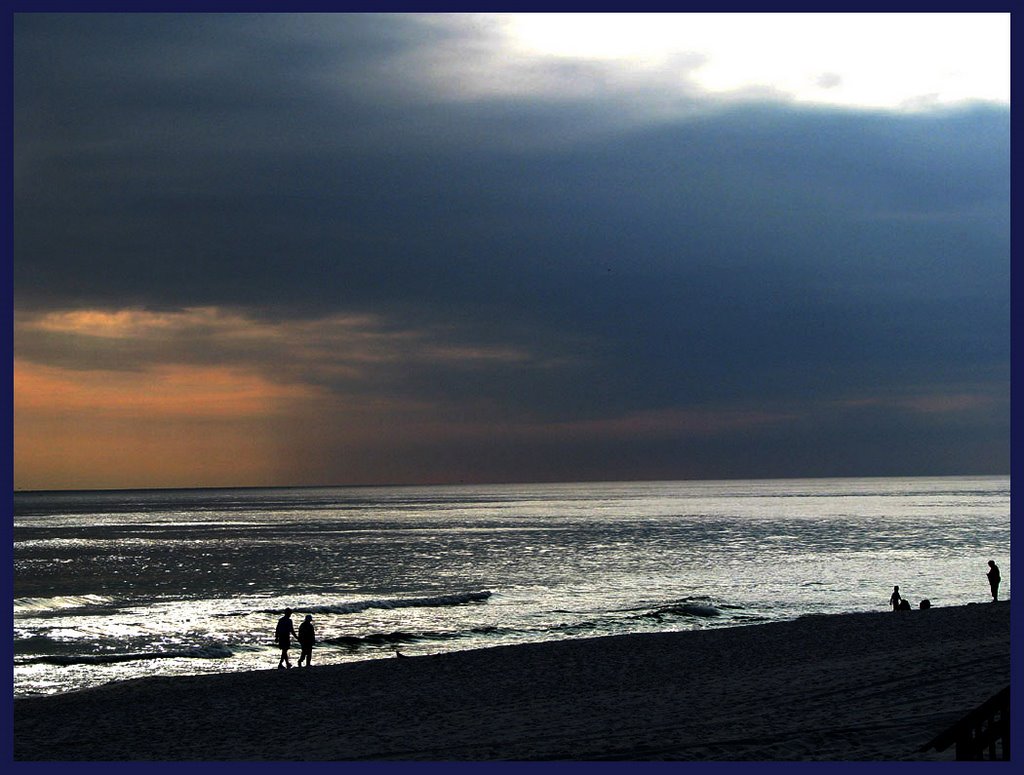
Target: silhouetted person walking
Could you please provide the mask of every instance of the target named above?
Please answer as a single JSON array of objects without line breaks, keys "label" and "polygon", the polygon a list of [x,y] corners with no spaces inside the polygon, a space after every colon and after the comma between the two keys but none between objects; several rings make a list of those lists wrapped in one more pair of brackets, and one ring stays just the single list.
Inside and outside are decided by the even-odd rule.
[{"label": "silhouetted person walking", "polygon": [[900,604],[902,599],[899,590],[899,586],[894,586],[893,592],[890,598],[890,603],[892,606],[894,612],[900,610]]},{"label": "silhouetted person walking", "polygon": [[281,656],[279,662],[278,669],[290,668],[291,666],[288,655],[290,644],[290,637],[294,635],[297,637],[291,617],[292,609],[286,608],[283,617],[278,621],[275,634],[277,642],[281,649]]},{"label": "silhouetted person walking", "polygon": [[302,666],[304,659],[306,667],[310,667],[312,649],[315,642],[315,633],[311,615],[307,614],[304,620],[299,627],[297,637],[301,647],[300,657],[298,661],[298,666]]},{"label": "silhouetted person walking", "polygon": [[993,602],[998,601],[998,589],[1001,578],[999,569],[995,562],[990,560],[988,563],[990,569],[986,574],[990,584],[991,591]]}]

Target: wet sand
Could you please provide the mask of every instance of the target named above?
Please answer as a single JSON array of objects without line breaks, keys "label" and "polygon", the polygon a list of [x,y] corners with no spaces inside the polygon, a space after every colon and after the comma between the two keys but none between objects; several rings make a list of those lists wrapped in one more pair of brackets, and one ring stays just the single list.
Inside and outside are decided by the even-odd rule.
[{"label": "wet sand", "polygon": [[59,696],[19,699],[14,702],[14,760],[351,760],[949,760],[954,751],[919,753],[922,745],[1010,682],[1010,604],[1002,602],[926,610],[804,617],[796,621],[704,631],[623,636],[515,646],[341,665],[173,678],[145,678]]}]

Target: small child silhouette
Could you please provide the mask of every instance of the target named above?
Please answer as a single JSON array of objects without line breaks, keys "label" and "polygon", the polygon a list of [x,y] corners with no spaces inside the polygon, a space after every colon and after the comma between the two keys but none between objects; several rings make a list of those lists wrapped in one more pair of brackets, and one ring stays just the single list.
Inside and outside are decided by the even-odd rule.
[{"label": "small child silhouette", "polygon": [[889,601],[894,611],[900,610],[900,604],[902,599],[899,590],[899,586],[894,586],[892,594]]}]

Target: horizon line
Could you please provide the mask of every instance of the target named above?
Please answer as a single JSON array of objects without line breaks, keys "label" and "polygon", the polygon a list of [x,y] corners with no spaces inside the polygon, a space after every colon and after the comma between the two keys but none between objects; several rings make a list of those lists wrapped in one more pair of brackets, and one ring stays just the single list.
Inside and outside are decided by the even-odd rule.
[{"label": "horizon line", "polygon": [[36,489],[13,489],[13,495],[73,493],[164,492],[230,490],[332,489],[410,488],[421,487],[475,487],[486,486],[616,484],[630,484],[684,482],[790,481],[834,479],[917,479],[970,478],[1010,478],[1011,472],[999,473],[913,474],[814,475],[695,478],[667,479],[663,478],[643,479],[516,480],[470,482],[462,480],[413,483],[388,482],[376,483],[245,485],[220,485],[145,487],[50,488]]}]

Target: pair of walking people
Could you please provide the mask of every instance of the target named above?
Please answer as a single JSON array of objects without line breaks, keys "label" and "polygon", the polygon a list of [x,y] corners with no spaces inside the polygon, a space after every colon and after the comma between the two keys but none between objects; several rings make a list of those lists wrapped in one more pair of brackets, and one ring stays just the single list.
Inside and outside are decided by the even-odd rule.
[{"label": "pair of walking people", "polygon": [[278,621],[275,634],[277,643],[281,649],[281,655],[277,669],[291,668],[288,654],[291,644],[291,637],[294,636],[299,642],[301,650],[298,666],[310,666],[313,645],[316,641],[314,628],[311,615],[307,614],[305,619],[296,632],[291,618],[292,608],[286,608],[284,615]]}]

